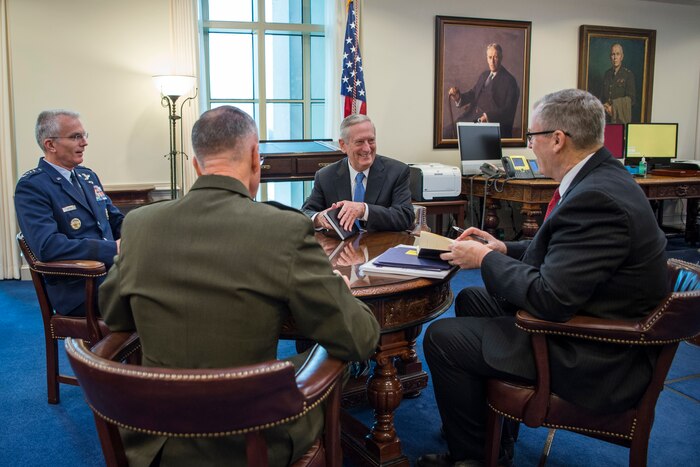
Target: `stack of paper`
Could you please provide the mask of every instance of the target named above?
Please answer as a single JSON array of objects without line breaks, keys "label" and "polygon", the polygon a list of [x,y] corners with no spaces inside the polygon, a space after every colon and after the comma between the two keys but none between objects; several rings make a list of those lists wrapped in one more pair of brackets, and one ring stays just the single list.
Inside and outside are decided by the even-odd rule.
[{"label": "stack of paper", "polygon": [[445,278],[455,267],[449,265],[446,261],[418,257],[417,246],[399,245],[389,249],[381,255],[366,263],[360,266],[360,271],[366,274],[378,273],[381,274],[395,274],[412,276],[417,277],[440,278]]}]

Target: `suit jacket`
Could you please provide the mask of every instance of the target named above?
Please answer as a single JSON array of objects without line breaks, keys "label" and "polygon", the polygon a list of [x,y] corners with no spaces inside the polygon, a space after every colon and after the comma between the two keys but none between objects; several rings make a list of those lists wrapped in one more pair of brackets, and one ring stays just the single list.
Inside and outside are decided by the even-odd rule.
[{"label": "suit jacket", "polygon": [[[369,308],[351,294],[341,277],[334,275],[327,257],[315,239],[312,223],[299,210],[255,202],[241,182],[230,177],[207,175],[199,177],[188,194],[179,200],[149,205],[129,213],[125,219],[120,253],[100,290],[100,308],[106,322],[112,331],[137,330],[141,337],[144,365],[180,368],[209,368],[239,366],[276,358],[278,338],[283,324],[291,315],[300,334],[323,345],[331,355],[346,360],[363,360],[371,354],[378,341],[379,327]],[[124,437],[131,465],[148,465],[162,447],[162,465],[246,465],[242,437],[191,439],[155,437],[125,432]],[[307,451],[324,424],[320,408],[303,418],[268,431],[271,465],[285,465]]]},{"label": "suit jacket", "polygon": [[[93,171],[80,165],[74,169],[85,196],[85,201],[77,195],[71,183],[41,157],[37,167],[25,173],[17,183],[14,200],[19,226],[28,244],[39,260],[44,261],[84,259],[101,261],[109,268],[118,249],[115,240],[119,238],[123,216],[106,195],[99,179]],[[47,278],[47,290],[53,306],[58,313],[66,314],[85,301],[84,279]]]},{"label": "suit jacket", "polygon": [[[519,90],[516,80],[505,67],[501,67],[494,77],[491,83],[486,87],[486,81],[490,74],[489,69],[481,74],[473,88],[460,96],[460,107],[471,104],[467,112],[459,117],[457,121],[472,121],[486,113],[490,122],[496,122],[500,123],[502,137],[511,137],[516,108],[519,98]],[[490,95],[485,97],[486,89],[490,90]]]},{"label": "suit jacket", "polygon": [[[540,318],[560,322],[577,315],[616,319],[635,319],[646,316],[666,295],[666,242],[643,191],[619,162],[614,160],[606,148],[600,148],[582,168],[558,205],[530,242],[507,242],[508,254],[488,253],[482,264],[482,274],[487,290],[516,307],[525,309]],[[638,400],[649,380],[657,354],[655,350],[562,338],[549,339],[553,390],[564,398],[590,408],[630,407]],[[495,319],[484,335],[484,357],[495,368],[529,378],[535,377],[528,335],[513,326],[513,318]]]},{"label": "suit jacket", "polygon": [[[409,229],[413,225],[414,215],[409,184],[410,170],[407,165],[399,161],[383,156],[377,155],[371,167],[367,180],[365,200],[369,210],[368,219],[365,227],[369,231],[400,231]],[[316,172],[313,190],[302,207],[302,211],[310,217],[323,210],[330,207],[333,203],[343,200],[352,200],[350,175],[347,157]]]}]

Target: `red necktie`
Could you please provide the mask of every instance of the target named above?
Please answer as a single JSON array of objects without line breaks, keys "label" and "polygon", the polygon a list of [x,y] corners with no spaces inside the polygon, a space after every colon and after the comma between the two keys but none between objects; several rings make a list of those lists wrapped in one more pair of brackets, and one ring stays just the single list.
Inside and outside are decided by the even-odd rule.
[{"label": "red necktie", "polygon": [[559,201],[561,197],[560,195],[559,188],[557,188],[554,193],[552,198],[549,203],[548,206],[544,219],[546,220],[547,218],[550,214]]}]

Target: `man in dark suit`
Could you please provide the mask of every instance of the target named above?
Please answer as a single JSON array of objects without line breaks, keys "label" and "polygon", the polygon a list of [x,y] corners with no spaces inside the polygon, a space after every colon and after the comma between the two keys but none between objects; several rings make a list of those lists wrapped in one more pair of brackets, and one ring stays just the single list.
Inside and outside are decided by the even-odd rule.
[{"label": "man in dark suit", "polygon": [[[145,206],[129,213],[124,222],[121,251],[100,290],[100,310],[112,331],[138,331],[141,339],[144,365],[180,368],[214,368],[253,364],[276,358],[278,339],[283,323],[292,317],[300,334],[323,345],[331,355],[348,361],[368,358],[378,342],[379,325],[367,306],[352,296],[347,279],[333,273],[327,257],[315,238],[311,221],[299,211],[276,203],[258,203],[253,200],[260,182],[260,159],[256,123],[244,112],[228,105],[205,112],[193,127],[194,166],[199,178],[182,199]],[[130,465],[246,465],[243,436],[202,439],[167,438],[122,431]],[[322,406],[303,417],[267,431],[270,465],[288,465],[306,452],[323,427]]]},{"label": "man in dark suit", "polygon": [[[376,155],[376,133],[374,125],[366,115],[354,114],[345,118],[340,127],[340,147],[347,157],[316,172],[313,191],[301,208],[313,221],[316,228],[332,229],[331,225],[320,213],[337,207],[341,208],[338,216],[344,229],[351,230],[356,225],[355,220],[359,221],[360,227],[369,231],[400,231],[408,229],[412,226],[414,218],[409,182],[410,170],[406,164],[387,157]],[[358,180],[362,180],[360,188],[363,199],[358,199]]]},{"label": "man in dark suit", "polygon": [[[118,251],[121,226],[124,217],[107,196],[97,175],[91,170],[81,165],[85,149],[88,144],[87,135],[77,113],[65,110],[42,111],[37,120],[35,130],[37,142],[44,153],[36,168],[25,173],[17,183],[14,200],[19,226],[28,244],[39,260],[46,261],[83,259],[100,261],[109,267]],[[59,276],[50,276],[47,280],[47,292],[56,312],[63,315],[84,316],[85,284],[84,279],[66,279]]]},{"label": "man in dark suit", "polygon": [[[519,88],[514,77],[502,64],[503,55],[501,46],[495,42],[487,46],[486,53],[489,69],[483,72],[478,78],[476,84],[468,91],[462,94],[457,87],[450,88],[448,92],[450,97],[463,112],[455,121],[478,122],[495,122],[500,123],[501,137],[508,138],[512,137],[514,117],[519,97]],[[453,124],[451,132],[455,131]]]},{"label": "man in dark suit", "polygon": [[[485,287],[463,289],[456,300],[456,318],[437,321],[425,332],[424,345],[450,454],[422,456],[417,466],[478,465],[483,460],[486,408],[485,381],[490,377],[532,381],[536,377],[529,336],[514,326],[514,312],[522,308],[541,319],[564,322],[576,314],[615,319],[637,319],[647,314],[664,298],[666,286],[665,237],[658,226],[645,194],[621,164],[603,146],[605,115],[602,103],[586,91],[570,89],[547,95],[535,105],[528,139],[543,173],[560,182],[549,213],[535,237],[531,241],[503,242],[478,229],[469,228],[442,258],[463,268],[480,268]],[[634,406],[648,383],[657,355],[655,350],[634,346],[625,349],[604,343],[591,343],[563,337],[549,340],[553,392],[570,401],[595,410],[622,409]],[[468,239],[472,233],[488,238],[487,245]]]}]

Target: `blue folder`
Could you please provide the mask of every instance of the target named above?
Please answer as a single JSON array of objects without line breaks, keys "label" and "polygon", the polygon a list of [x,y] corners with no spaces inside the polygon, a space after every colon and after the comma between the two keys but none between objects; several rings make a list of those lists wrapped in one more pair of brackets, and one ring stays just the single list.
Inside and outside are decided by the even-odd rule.
[{"label": "blue folder", "polygon": [[389,249],[376,258],[373,262],[374,266],[394,267],[414,269],[439,271],[448,270],[452,267],[445,261],[437,259],[423,258],[419,257],[415,247],[405,246],[396,246]]}]

